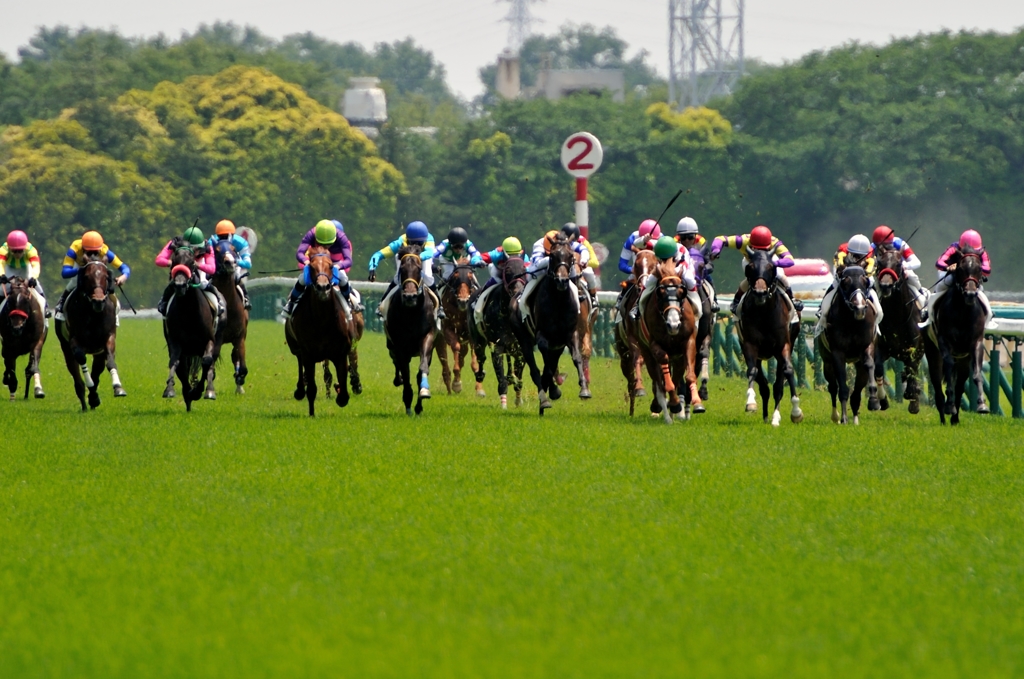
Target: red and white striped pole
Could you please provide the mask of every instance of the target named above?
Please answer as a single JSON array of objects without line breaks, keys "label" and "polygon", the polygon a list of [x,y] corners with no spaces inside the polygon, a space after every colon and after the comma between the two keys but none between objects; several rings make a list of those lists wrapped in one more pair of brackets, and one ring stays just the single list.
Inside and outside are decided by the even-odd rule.
[{"label": "red and white striped pole", "polygon": [[569,136],[561,147],[561,162],[566,171],[576,179],[575,221],[585,239],[589,237],[588,177],[599,168],[603,159],[603,150],[599,140],[593,135],[587,132],[578,132]]},{"label": "red and white striped pole", "polygon": [[575,181],[576,185],[575,220],[583,238],[589,239],[589,212],[587,196],[588,188],[588,177],[576,177]]}]

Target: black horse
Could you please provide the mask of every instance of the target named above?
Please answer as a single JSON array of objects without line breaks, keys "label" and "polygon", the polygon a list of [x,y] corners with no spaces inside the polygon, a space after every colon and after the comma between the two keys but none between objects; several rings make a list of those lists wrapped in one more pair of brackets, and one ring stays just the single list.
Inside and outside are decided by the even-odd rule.
[{"label": "black horse", "polygon": [[[98,382],[105,366],[110,371],[115,397],[123,397],[127,395],[120,382],[115,359],[116,345],[117,301],[114,295],[114,275],[97,255],[91,258],[78,270],[77,287],[67,298],[64,305],[64,320],[56,320],[56,331],[65,359],[66,365],[74,380],[76,394],[80,400],[82,411],[86,411],[86,388],[88,388],[88,405],[92,410],[99,406]],[[94,356],[91,371],[87,369],[86,364],[88,355]]]},{"label": "black horse", "polygon": [[983,276],[980,251],[967,250],[951,261],[955,282],[933,307],[934,316],[925,334],[924,344],[940,422],[945,425],[945,418],[948,414],[952,425],[959,425],[959,410],[967,378],[973,379],[977,388],[978,400],[977,412],[983,414],[990,412],[984,397],[982,367],[984,350],[983,343],[987,311],[977,299]]},{"label": "black horse", "polygon": [[517,299],[525,286],[526,276],[526,265],[520,257],[510,257],[500,267],[502,279],[501,285],[489,293],[484,303],[482,323],[477,324],[474,315],[476,296],[471,300],[467,312],[469,332],[478,369],[474,376],[479,385],[485,378],[486,347],[491,344],[492,363],[497,377],[499,398],[503,409],[507,407],[507,393],[510,380],[516,394],[515,405],[522,405],[522,376],[525,364],[521,348],[511,328],[510,317],[513,300]]},{"label": "black horse", "polygon": [[[569,348],[579,376],[580,398],[590,398],[590,392],[583,369],[577,331],[578,314],[576,293],[570,282],[577,277],[575,257],[564,235],[559,234],[551,248],[547,271],[528,303],[534,327],[529,327],[519,311],[521,299],[514,300],[511,316],[512,326],[530,370],[531,377],[538,390],[540,416],[552,405],[552,401],[561,397],[561,391],[557,385],[558,361],[565,348]],[[543,374],[539,369],[533,352],[534,346],[541,351],[544,365]]]},{"label": "black horse", "polygon": [[779,426],[781,419],[779,405],[787,382],[789,386],[792,406],[791,419],[792,423],[800,423],[803,419],[791,357],[793,347],[799,336],[800,322],[791,323],[790,310],[786,292],[778,287],[775,264],[767,251],[748,248],[747,253],[749,261],[745,268],[749,290],[744,296],[739,307],[738,332],[747,368],[748,388],[746,412],[755,412],[757,403],[753,386],[756,380],[761,395],[763,420],[768,423],[769,385],[761,362],[773,358],[777,361],[776,377],[773,390],[774,398],[774,412],[771,422],[772,426]]},{"label": "black horse", "polygon": [[876,340],[875,363],[878,368],[875,375],[881,409],[886,410],[889,406],[884,387],[884,365],[889,357],[902,361],[904,368],[900,380],[906,384],[904,395],[908,402],[908,410],[912,415],[919,412],[920,383],[918,378],[920,362],[923,355],[923,340],[919,325],[921,314],[916,302],[916,294],[908,283],[903,264],[903,255],[889,243],[883,243],[876,248],[875,255],[878,272],[875,282],[883,315],[879,325],[880,333]]},{"label": "black horse", "polygon": [[[226,315],[223,332],[223,343],[232,345],[231,357],[237,394],[244,394],[244,385],[248,372],[246,364],[246,343],[249,314],[245,308],[243,295],[236,281],[236,271],[238,267],[237,253],[230,239],[226,239],[217,242],[214,248],[216,267],[216,272],[210,282],[222,294],[226,307]],[[214,392],[212,381],[208,391]]]},{"label": "black horse", "polygon": [[16,276],[11,278],[6,285],[0,284],[0,290],[4,297],[3,309],[0,313],[0,340],[2,340],[2,355],[4,363],[3,384],[9,387],[10,400],[14,400],[18,385],[16,370],[16,362],[19,357],[27,354],[29,358],[25,371],[26,380],[24,398],[28,398],[30,382],[35,381],[34,394],[35,398],[44,398],[45,394],[42,388],[39,375],[39,365],[42,349],[48,333],[44,318],[44,310],[26,280]]},{"label": "black horse", "polygon": [[[430,398],[429,373],[434,341],[437,333],[434,296],[426,292],[422,277],[421,245],[407,245],[402,247],[396,255],[398,259],[399,287],[390,301],[384,321],[387,344],[395,369],[394,386],[403,386],[403,399],[407,414],[421,414],[423,409],[422,401]],[[416,357],[420,358],[416,379],[419,390],[415,410],[412,409],[413,389],[410,377],[409,361]]]},{"label": "black horse", "polygon": [[[858,415],[861,401],[861,392],[866,386],[868,391],[868,410],[880,410],[875,379],[875,359],[874,355],[876,315],[868,297],[870,282],[864,268],[856,266],[847,266],[840,273],[837,292],[839,299],[831,307],[826,318],[824,331],[817,339],[833,407],[832,422],[847,424],[847,402],[852,410],[854,424],[860,424]],[[856,376],[852,396],[847,381],[846,366],[849,362],[856,366]],[[842,407],[841,418],[837,407],[837,394]]]},{"label": "black horse", "polygon": [[[215,364],[219,359],[223,335],[223,324],[218,322],[218,315],[197,281],[197,273],[194,249],[177,237],[172,244],[171,269],[170,275],[174,293],[168,304],[164,322],[164,333],[169,355],[169,372],[163,398],[174,397],[174,379],[176,374],[180,381],[187,412],[191,410],[192,403],[202,398],[208,382],[212,383]],[[212,387],[207,397],[214,398]]]}]

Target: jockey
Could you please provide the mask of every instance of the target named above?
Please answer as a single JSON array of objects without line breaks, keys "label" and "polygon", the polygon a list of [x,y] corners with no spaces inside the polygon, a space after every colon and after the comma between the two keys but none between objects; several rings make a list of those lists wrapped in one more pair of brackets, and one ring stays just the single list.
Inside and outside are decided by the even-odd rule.
[{"label": "jockey", "polygon": [[[675,261],[677,271],[687,291],[687,297],[693,308],[695,324],[700,320],[702,313],[702,306],[697,291],[698,284],[693,263],[690,257],[689,249],[677,243],[675,239],[667,235],[659,238],[654,247],[654,253],[660,262],[671,260]],[[637,282],[643,287],[636,307],[630,311],[631,317],[635,320],[642,315],[648,299],[657,287],[656,283],[657,279],[655,274],[649,274],[645,280]]]},{"label": "jockey", "polygon": [[464,257],[469,257],[471,262],[475,259],[479,259],[480,253],[469,238],[465,229],[461,227],[454,227],[449,232],[448,237],[439,244],[434,251],[433,259],[437,260],[442,264],[441,276],[442,280],[449,279],[456,266],[458,260]]},{"label": "jockey", "polygon": [[504,266],[507,261],[512,258],[523,259],[525,254],[519,239],[513,236],[509,236],[503,240],[502,245],[488,252],[479,254],[470,261],[471,265],[477,267],[488,266],[490,276],[477,296],[474,308],[478,314],[482,315],[488,289],[497,284],[502,282]]},{"label": "jockey", "polygon": [[252,264],[249,244],[246,239],[236,234],[236,228],[233,222],[227,219],[223,219],[216,224],[215,235],[210,238],[208,243],[211,248],[215,248],[218,242],[224,240],[229,240],[234,247],[237,255],[235,274],[235,283],[242,293],[244,308],[251,311],[251,304],[244,280],[249,275]]},{"label": "jockey", "polygon": [[582,275],[586,284],[591,300],[591,305],[592,309],[597,309],[597,283],[593,268],[597,263],[597,256],[589,240],[583,237],[580,228],[574,223],[570,222],[563,225],[561,230],[566,236],[570,243],[577,243],[587,250],[588,254],[587,264],[582,267]]},{"label": "jockey", "polygon": [[928,295],[926,291],[922,289],[920,281],[916,271],[921,265],[921,261],[913,251],[907,242],[895,236],[894,232],[890,227],[883,225],[875,229],[872,236],[872,246],[876,249],[884,243],[888,243],[903,256],[903,271],[908,284],[922,305],[926,304]]},{"label": "jockey", "polygon": [[713,268],[706,253],[709,249],[710,245],[703,236],[699,234],[699,227],[693,218],[686,216],[677,222],[676,233],[676,241],[687,250],[694,265],[694,272],[698,285],[707,282],[707,291],[711,306],[711,311],[716,314],[719,310],[711,274]]},{"label": "jockey", "polygon": [[[121,286],[127,281],[130,275],[130,269],[126,263],[122,262],[104,241],[100,233],[96,231],[88,231],[70,245],[62,263],[61,277],[68,280],[68,284],[60,297],[54,311],[55,320],[65,320],[63,313],[63,305],[67,298],[77,287],[79,269],[95,257],[120,270],[120,274],[114,281],[114,285]],[[119,325],[120,302],[116,303],[117,325]]]},{"label": "jockey", "polygon": [[[422,263],[421,276],[422,283],[428,287],[439,300],[432,271],[432,264],[435,248],[435,241],[426,224],[421,221],[413,221],[408,224],[404,234],[373,254],[369,261],[369,272],[374,274],[382,259],[386,257],[394,257],[401,248],[406,245],[422,245],[422,251],[420,255]],[[382,304],[392,293],[399,283],[399,267],[396,262],[396,272],[382,300]],[[439,302],[436,306],[437,319],[445,319],[444,311]]]},{"label": "jockey", "polygon": [[[849,266],[857,266],[863,268],[868,277],[875,275],[876,263],[874,256],[874,248],[865,235],[857,234],[838,247],[833,259],[834,269],[834,279],[823,296],[817,314],[818,318],[814,332],[816,337],[823,331],[827,316],[838,290],[838,283],[843,269]],[[868,288],[868,296],[876,311],[876,330],[882,317],[881,306],[873,286]]]},{"label": "jockey", "polygon": [[[528,300],[533,291],[547,272],[548,262],[550,251],[557,239],[564,236],[562,231],[551,230],[547,232],[545,236],[534,243],[531,259],[527,271],[531,276],[524,289],[521,297],[520,306],[525,309]],[[578,262],[581,269],[586,268],[589,262],[589,251],[578,241],[570,241],[566,239],[572,251],[579,256]]]},{"label": "jockey", "polygon": [[[184,244],[192,249],[195,255],[196,275],[199,285],[203,291],[213,291],[221,303],[221,308],[226,308],[222,295],[211,286],[208,277],[213,275],[216,271],[216,264],[211,245],[206,243],[204,236],[198,227],[193,226],[186,229],[182,237]],[[174,239],[170,239],[155,259],[155,264],[160,267],[170,267],[174,250]],[[173,282],[169,282],[164,291],[161,299],[158,303],[157,309],[162,315],[166,316],[167,305],[175,290]]]},{"label": "jockey", "polygon": [[[991,273],[991,264],[986,250],[984,249],[981,236],[976,230],[970,229],[962,233],[958,241],[951,244],[938,259],[935,266],[938,271],[938,280],[928,300],[927,308],[923,315],[925,319],[918,325],[923,328],[929,325],[933,317],[935,305],[941,296],[954,284],[955,278],[952,272],[965,252],[974,252],[980,254],[981,260],[982,282],[986,282],[988,277]],[[992,307],[980,284],[977,295],[985,306],[987,314],[986,323],[986,329],[994,328]]]},{"label": "jockey", "polygon": [[25,279],[44,312],[45,317],[49,318],[53,314],[48,310],[42,285],[39,279],[41,268],[40,259],[36,248],[29,242],[26,234],[20,230],[14,230],[7,236],[7,240],[0,247],[0,285],[5,295],[10,293],[8,279],[17,276]]},{"label": "jockey", "polygon": [[[723,247],[732,247],[744,253],[744,259],[749,262],[749,257],[746,252],[747,248],[768,251],[773,257],[777,268],[789,268],[795,263],[789,250],[778,238],[774,237],[767,226],[757,226],[748,234],[743,234],[732,236],[717,236],[713,241],[711,249],[711,260],[718,259]],[[803,310],[803,303],[794,297],[787,278],[782,272],[777,272],[776,282],[784,289],[798,314]],[[735,316],[741,296],[749,290],[749,283],[744,275],[730,308]]]},{"label": "jockey", "polygon": [[304,267],[293,288],[282,312],[286,319],[290,317],[306,287],[312,283],[311,273],[307,251],[314,243],[329,248],[332,265],[332,285],[337,286],[339,291],[345,298],[353,309],[359,310],[353,301],[351,288],[347,273],[352,264],[351,254],[352,250],[350,242],[342,229],[332,220],[322,219],[304,235],[296,251],[296,259]]},{"label": "jockey", "polygon": [[630,234],[625,241],[621,252],[618,266],[620,271],[627,274],[627,280],[621,283],[618,297],[616,301],[616,308],[620,308],[622,299],[631,286],[635,283],[633,269],[637,253],[645,249],[652,249],[655,243],[661,235],[660,225],[652,219],[642,221],[638,229]]}]

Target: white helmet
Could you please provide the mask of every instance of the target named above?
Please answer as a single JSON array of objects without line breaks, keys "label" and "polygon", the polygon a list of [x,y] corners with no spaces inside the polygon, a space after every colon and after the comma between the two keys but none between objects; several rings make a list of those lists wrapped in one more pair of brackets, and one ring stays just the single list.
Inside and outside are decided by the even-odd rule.
[{"label": "white helmet", "polygon": [[862,257],[868,255],[871,251],[871,244],[868,238],[862,234],[857,234],[848,241],[847,249],[849,253]]},{"label": "white helmet", "polygon": [[692,234],[698,234],[699,232],[698,226],[695,220],[691,217],[687,216],[679,220],[676,229],[677,235]]}]

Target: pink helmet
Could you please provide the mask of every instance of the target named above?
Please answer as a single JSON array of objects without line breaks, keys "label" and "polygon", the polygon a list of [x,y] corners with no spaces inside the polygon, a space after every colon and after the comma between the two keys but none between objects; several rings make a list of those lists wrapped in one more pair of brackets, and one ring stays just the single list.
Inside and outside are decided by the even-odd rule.
[{"label": "pink helmet", "polygon": [[975,250],[981,250],[983,246],[981,236],[977,231],[971,229],[963,232],[959,239],[959,244],[960,248],[966,248],[968,247]]},{"label": "pink helmet", "polygon": [[7,238],[7,244],[9,249],[14,250],[22,250],[26,248],[28,244],[28,239],[26,234],[20,230],[15,230],[10,232]]},{"label": "pink helmet", "polygon": [[653,240],[657,240],[661,235],[660,225],[655,220],[647,219],[640,223],[638,231],[641,237],[649,236]]}]

